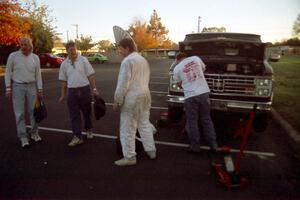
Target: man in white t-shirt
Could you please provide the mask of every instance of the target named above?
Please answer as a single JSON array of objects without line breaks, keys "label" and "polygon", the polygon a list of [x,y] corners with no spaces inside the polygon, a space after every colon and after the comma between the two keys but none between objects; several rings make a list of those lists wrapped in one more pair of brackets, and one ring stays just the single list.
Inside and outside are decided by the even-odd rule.
[{"label": "man in white t-shirt", "polygon": [[69,41],[66,45],[68,56],[63,62],[60,67],[59,75],[59,79],[61,82],[61,96],[59,100],[60,103],[64,103],[66,92],[68,90],[67,99],[68,109],[69,111],[72,129],[73,137],[71,141],[68,145],[72,147],[83,143],[81,112],[84,119],[84,127],[86,131],[88,140],[89,139],[93,138],[92,130],[91,113],[91,100],[92,102],[91,89],[92,89],[94,95],[98,95],[95,82],[95,78],[94,76],[95,72],[93,68],[89,62],[86,58],[82,56],[77,54],[75,43],[73,41]]},{"label": "man in white t-shirt", "polygon": [[178,53],[176,57],[177,64],[174,70],[173,80],[181,87],[183,88],[185,100],[184,104],[186,116],[186,127],[190,141],[190,150],[193,152],[200,152],[201,132],[205,138],[212,150],[215,151],[217,147],[216,136],[215,130],[211,118],[210,113],[209,88],[204,76],[205,65],[199,57],[195,56],[187,57],[185,53]]}]

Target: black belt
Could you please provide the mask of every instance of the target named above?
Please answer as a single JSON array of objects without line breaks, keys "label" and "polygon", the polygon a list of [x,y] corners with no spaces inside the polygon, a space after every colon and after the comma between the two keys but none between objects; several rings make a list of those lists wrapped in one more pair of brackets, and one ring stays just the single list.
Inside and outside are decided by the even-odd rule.
[{"label": "black belt", "polygon": [[21,82],[23,83],[13,81],[14,84],[32,84],[37,82]]},{"label": "black belt", "polygon": [[68,90],[81,90],[86,89],[91,87],[88,85],[86,86],[74,88],[68,88]]}]

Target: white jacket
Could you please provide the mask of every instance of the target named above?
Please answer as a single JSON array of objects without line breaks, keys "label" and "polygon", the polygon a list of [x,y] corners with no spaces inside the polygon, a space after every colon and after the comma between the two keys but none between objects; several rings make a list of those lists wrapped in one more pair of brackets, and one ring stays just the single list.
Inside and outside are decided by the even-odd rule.
[{"label": "white jacket", "polygon": [[116,91],[115,92],[114,99],[117,104],[122,105],[128,103],[134,103],[137,98],[138,97],[146,95],[151,99],[149,88],[150,70],[149,65],[145,58],[140,55],[136,52],[133,52],[124,59],[121,64]]}]

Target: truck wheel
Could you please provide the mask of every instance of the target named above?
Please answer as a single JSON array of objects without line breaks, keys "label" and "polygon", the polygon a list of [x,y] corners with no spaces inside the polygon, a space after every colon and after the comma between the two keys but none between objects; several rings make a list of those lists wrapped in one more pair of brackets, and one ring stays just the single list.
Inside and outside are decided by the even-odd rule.
[{"label": "truck wheel", "polygon": [[171,123],[176,123],[180,122],[181,119],[183,114],[183,108],[181,107],[168,106],[168,118]]},{"label": "truck wheel", "polygon": [[266,114],[256,114],[254,118],[253,125],[253,127],[254,131],[259,132],[263,132],[267,129],[268,123],[268,115]]}]

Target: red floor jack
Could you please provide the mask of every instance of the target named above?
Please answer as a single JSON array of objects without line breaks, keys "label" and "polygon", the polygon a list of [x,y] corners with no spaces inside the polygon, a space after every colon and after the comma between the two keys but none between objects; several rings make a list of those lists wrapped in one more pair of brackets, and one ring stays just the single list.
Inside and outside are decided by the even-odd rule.
[{"label": "red floor jack", "polygon": [[[247,121],[246,126],[244,130],[243,136],[242,143],[240,147],[240,151],[237,156],[235,161],[234,163],[232,157],[230,154],[230,148],[228,147],[222,147],[220,151],[226,154],[224,157],[225,166],[225,170],[222,164],[213,164],[213,166],[217,173],[219,177],[219,182],[223,185],[229,189],[233,189],[235,188],[239,189],[245,187],[247,180],[246,178],[240,175],[240,170],[241,160],[244,155],[244,150],[248,140],[248,138],[251,132],[251,129],[257,106],[255,104],[253,109],[250,113],[249,119]],[[237,131],[240,131],[240,127],[239,130]]]}]

